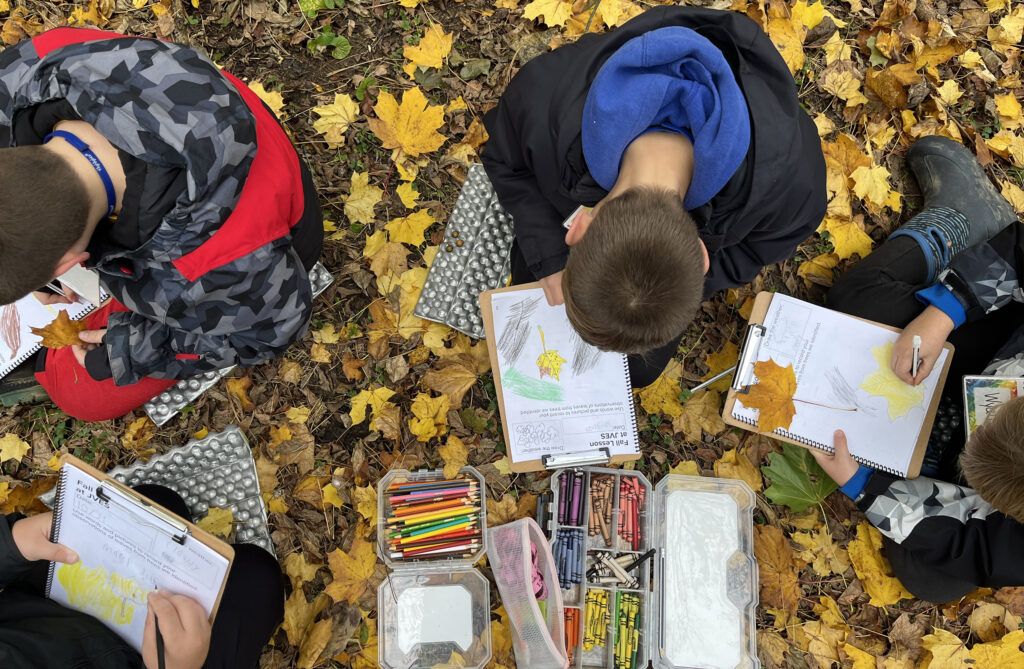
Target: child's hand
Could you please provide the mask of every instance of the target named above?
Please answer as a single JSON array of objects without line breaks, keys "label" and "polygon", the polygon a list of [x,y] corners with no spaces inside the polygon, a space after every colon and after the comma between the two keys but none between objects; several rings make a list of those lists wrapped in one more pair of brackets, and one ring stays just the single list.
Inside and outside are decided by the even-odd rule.
[{"label": "child's hand", "polygon": [[562,291],[562,278],[563,272],[559,271],[551,275],[544,277],[539,280],[547,301],[550,306],[556,306],[564,303],[564,299]]},{"label": "child's hand", "polygon": [[144,632],[142,655],[145,666],[149,669],[158,669],[159,665],[156,638],[156,618],[164,641],[165,669],[199,669],[203,664],[209,651],[211,628],[207,614],[199,603],[186,596],[154,591],[149,593],[147,616]]},{"label": "child's hand", "polygon": [[43,291],[33,291],[33,295],[42,305],[61,304],[73,304],[78,301],[78,296],[68,288],[64,287],[65,294],[63,296],[56,293],[52,293]]},{"label": "child's hand", "polygon": [[11,531],[16,547],[25,559],[31,561],[44,560],[71,564],[77,562],[79,556],[69,548],[49,541],[49,536],[52,523],[52,512],[47,512],[30,517],[20,519],[13,524]]},{"label": "child's hand", "polygon": [[[954,328],[954,323],[943,311],[933,306],[929,306],[907,326],[894,344],[890,365],[897,377],[911,385],[918,385],[930,374],[946,340]],[[921,337],[918,373],[915,377],[911,375],[913,360],[913,338],[915,334]]]},{"label": "child's hand", "polygon": [[72,350],[75,357],[79,364],[84,368],[86,364],[85,357],[88,352],[97,348],[102,344],[107,329],[101,329],[99,330],[85,330],[79,333],[79,338],[83,343],[79,345],[73,345]]},{"label": "child's hand", "polygon": [[856,474],[860,466],[849,452],[847,438],[843,430],[835,430],[834,435],[834,453],[830,454],[811,448],[812,455],[825,472],[840,486],[844,485]]}]

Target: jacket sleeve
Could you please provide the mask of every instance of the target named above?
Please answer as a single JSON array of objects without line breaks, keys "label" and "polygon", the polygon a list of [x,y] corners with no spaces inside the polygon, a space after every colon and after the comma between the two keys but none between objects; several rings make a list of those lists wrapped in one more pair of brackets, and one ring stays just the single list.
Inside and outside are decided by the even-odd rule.
[{"label": "jacket sleeve", "polygon": [[200,373],[236,365],[249,366],[278,356],[292,343],[304,335],[311,315],[312,291],[307,272],[286,238],[271,244],[204,275],[194,282],[184,282],[171,265],[154,271],[145,278],[155,286],[158,296],[125,304],[132,311],[112,314],[108,321],[105,343],[114,381],[118,385],[132,384],[147,376],[169,379],[184,379]]},{"label": "jacket sleeve", "polygon": [[14,542],[11,529],[15,521],[21,518],[20,514],[11,514],[0,519],[0,590],[23,577],[31,570],[33,563],[23,557]]},{"label": "jacket sleeve", "polygon": [[915,560],[954,577],[984,586],[998,587],[1024,584],[1019,557],[1024,551],[1024,525],[995,510],[972,489],[924,477],[907,480],[879,472],[873,472],[856,504],[880,532],[913,554]]},{"label": "jacket sleeve", "polygon": [[[987,314],[1005,306],[1013,300],[1022,301],[1019,273],[1021,268],[1024,227],[1019,223],[1013,223],[985,243],[971,247],[954,256],[949,265],[939,276],[940,285],[956,299],[963,311],[963,316],[958,319],[959,311],[955,310],[950,316],[956,322],[973,322]],[[941,301],[930,299],[923,290],[919,295],[925,301],[943,309]]]}]

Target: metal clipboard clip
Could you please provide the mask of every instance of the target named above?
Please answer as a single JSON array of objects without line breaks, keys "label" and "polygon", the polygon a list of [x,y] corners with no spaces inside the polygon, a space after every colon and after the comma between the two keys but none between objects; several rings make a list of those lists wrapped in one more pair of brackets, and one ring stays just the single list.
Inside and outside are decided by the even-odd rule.
[{"label": "metal clipboard clip", "polygon": [[753,368],[758,358],[761,346],[767,332],[767,328],[763,324],[753,323],[748,326],[748,331],[734,374],[731,386],[732,390],[739,394],[746,394],[753,383]]},{"label": "metal clipboard clip", "polygon": [[607,464],[611,459],[610,450],[606,447],[602,447],[597,449],[589,451],[582,451],[569,454],[554,455],[546,454],[541,457],[541,462],[545,469],[551,469],[573,467],[578,467],[599,464]]},{"label": "metal clipboard clip", "polygon": [[190,531],[186,523],[178,519],[171,514],[159,508],[140,495],[132,491],[108,484],[100,484],[96,490],[96,497],[103,503],[116,506],[128,511],[141,511],[154,516],[174,530],[169,532],[165,527],[139,519],[140,524],[146,525],[168,536],[177,544],[183,545]]}]

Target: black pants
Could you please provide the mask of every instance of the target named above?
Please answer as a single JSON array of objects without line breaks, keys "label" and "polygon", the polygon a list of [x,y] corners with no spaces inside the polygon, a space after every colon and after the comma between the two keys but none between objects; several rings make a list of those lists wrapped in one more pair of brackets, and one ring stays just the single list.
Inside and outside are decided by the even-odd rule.
[{"label": "black pants", "polygon": [[[828,306],[836,310],[897,327],[904,327],[926,307],[913,296],[917,291],[926,288],[927,268],[922,250],[916,242],[906,237],[898,237],[888,241],[838,279],[827,298]],[[954,398],[962,412],[962,376],[981,373],[1024,318],[1024,305],[1015,302],[976,322],[965,324],[953,331],[949,338],[955,349],[942,394]],[[975,589],[975,585],[921,565],[912,554],[894,542],[885,539],[886,551],[897,577],[918,598],[936,602],[952,601]],[[956,462],[964,442],[964,433],[958,432],[943,455],[939,478],[956,483],[963,483]]]},{"label": "black pants", "polygon": [[[663,347],[641,354],[631,354],[627,356],[631,383],[633,389],[642,388],[651,384],[659,377],[677,351],[684,332],[679,335]],[[513,243],[511,254],[511,281],[513,285],[517,285],[535,281],[543,277],[536,277],[528,265],[519,248],[518,243]]]}]

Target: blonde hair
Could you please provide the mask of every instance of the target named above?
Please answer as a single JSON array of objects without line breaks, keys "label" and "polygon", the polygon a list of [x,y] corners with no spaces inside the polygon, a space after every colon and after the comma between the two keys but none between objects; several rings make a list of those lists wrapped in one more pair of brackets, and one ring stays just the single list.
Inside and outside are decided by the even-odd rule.
[{"label": "blonde hair", "polygon": [[961,469],[969,485],[975,489],[982,498],[1002,513],[1024,523],[1024,397],[1017,397],[995,408],[983,424],[971,434],[959,459]]}]

